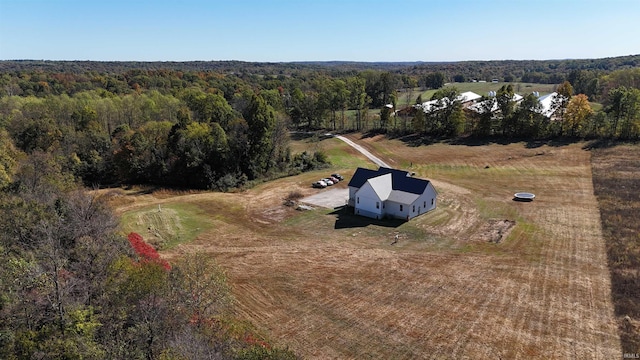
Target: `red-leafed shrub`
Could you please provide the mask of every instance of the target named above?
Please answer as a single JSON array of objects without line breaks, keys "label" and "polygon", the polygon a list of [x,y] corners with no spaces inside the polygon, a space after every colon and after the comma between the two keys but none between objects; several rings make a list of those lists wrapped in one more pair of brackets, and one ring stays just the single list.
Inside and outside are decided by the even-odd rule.
[{"label": "red-leafed shrub", "polygon": [[259,339],[255,337],[252,333],[247,333],[249,334],[245,335],[244,340],[247,344],[253,346],[258,346],[267,349],[271,349],[271,346],[265,341]]},{"label": "red-leafed shrub", "polygon": [[142,236],[134,232],[132,232],[128,235],[128,239],[132,247],[136,253],[141,259],[142,262],[154,262],[159,264],[165,268],[165,269],[170,270],[171,268],[170,264],[165,260],[161,259],[155,248],[154,248],[143,240]]}]

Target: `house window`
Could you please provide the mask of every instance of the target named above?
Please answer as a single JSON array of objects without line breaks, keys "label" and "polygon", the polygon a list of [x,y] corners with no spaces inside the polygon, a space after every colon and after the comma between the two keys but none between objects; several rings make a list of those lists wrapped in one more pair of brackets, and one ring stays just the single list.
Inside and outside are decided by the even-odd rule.
[{"label": "house window", "polygon": [[415,212],[415,205],[413,205],[412,211]]},{"label": "house window", "polygon": [[400,204],[400,209],[401,213],[403,210],[403,206],[404,205]]},{"label": "house window", "polygon": [[423,207],[426,208],[426,201],[424,201]]},{"label": "house window", "polygon": [[379,202],[376,202],[376,209],[379,209]]},{"label": "house window", "polygon": [[357,202],[359,205],[359,197],[357,197]]},{"label": "house window", "polygon": [[385,204],[384,201],[382,204],[382,208],[385,209]]},{"label": "house window", "polygon": [[431,204],[432,205],[434,205],[434,200],[432,197]]}]

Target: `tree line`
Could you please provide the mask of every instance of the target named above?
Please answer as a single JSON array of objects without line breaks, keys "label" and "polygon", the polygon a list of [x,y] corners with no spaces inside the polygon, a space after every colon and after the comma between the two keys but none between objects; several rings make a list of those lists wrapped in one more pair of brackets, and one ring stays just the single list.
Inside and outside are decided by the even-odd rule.
[{"label": "tree line", "polygon": [[[243,72],[241,67],[236,73],[163,69],[129,69],[122,73],[18,71],[0,73],[0,127],[7,132],[6,138],[23,154],[48,153],[88,185],[138,183],[225,190],[242,186],[256,180],[289,174],[321,166],[326,159],[322,154],[290,154],[287,134],[290,129],[413,132],[426,136],[510,136],[544,138],[559,136],[602,137],[633,139],[638,137],[637,90],[640,86],[638,67],[610,72],[576,69],[564,74],[563,79],[571,88],[562,95],[563,102],[554,115],[555,121],[540,115],[536,99],[529,93],[518,107],[511,103],[512,88],[505,87],[495,99],[483,99],[487,105],[497,101],[500,112],[466,113],[455,100],[457,93],[454,87],[443,87],[447,78],[441,71],[415,76],[371,69],[360,71],[322,71],[299,69],[287,75],[271,75]],[[400,94],[410,98],[415,88],[439,90],[432,98],[440,102],[440,110],[429,114],[399,112],[398,98]],[[634,64],[635,57],[617,59],[618,64]],[[587,102],[603,104],[601,109],[586,109]],[[576,62],[561,62],[566,69]]]},{"label": "tree line", "polygon": [[417,77],[433,73],[443,73],[447,82],[461,82],[473,79],[486,80],[496,78],[506,82],[516,81],[555,84],[559,83],[573,70],[606,73],[640,66],[640,54],[616,57],[593,59],[541,60],[465,61],[453,62],[354,62],[346,61],[312,62],[293,62],[263,63],[236,61],[145,62],[48,61],[26,60],[0,61],[0,73],[26,73],[33,72],[81,74],[85,73],[120,74],[130,71],[166,71],[197,72],[213,72],[223,74],[254,74],[260,76],[268,75],[299,76],[306,73],[321,72],[333,77],[351,75],[368,70],[392,73],[401,76]]},{"label": "tree line", "polygon": [[[594,80],[600,84],[597,92],[590,95],[578,93],[570,81],[566,80],[556,87],[556,95],[545,113],[537,95],[531,93],[525,94],[521,100],[515,98],[515,93],[512,84],[503,85],[494,96],[483,96],[473,110],[469,108],[464,109],[457,88],[448,86],[438,90],[430,100],[436,101],[429,111],[418,110],[398,114],[403,119],[404,127],[400,129],[394,128],[395,132],[414,132],[425,136],[446,137],[454,137],[463,135],[483,138],[496,137],[536,139],[545,139],[561,137],[577,138],[637,140],[640,136],[640,68],[617,71]],[[590,100],[594,98],[601,99],[600,108],[595,110]],[[574,81],[578,89],[582,89],[580,83]],[[389,124],[388,120],[381,122],[383,126]]]},{"label": "tree line", "polygon": [[[118,95],[95,90],[79,92],[70,97],[66,95],[39,97],[32,96],[22,97],[14,96],[0,98],[0,125],[4,134],[4,140],[25,156],[37,153],[46,154],[88,185],[98,185],[142,183],[170,186],[224,190],[243,186],[252,181],[304,171],[323,165],[327,160],[321,153],[292,155],[289,149],[287,120],[270,105],[265,98],[272,100],[281,98],[247,91],[233,96],[234,108],[220,93],[189,89],[176,96],[155,91]],[[10,156],[14,162],[21,156]]]},{"label": "tree line", "polygon": [[[518,106],[512,101],[513,88],[506,85],[495,98],[484,98],[482,103],[490,109],[496,104],[500,111],[468,112],[456,100],[458,93],[454,86],[443,87],[446,76],[437,72],[416,77],[375,70],[343,73],[337,76],[315,71],[301,71],[293,75],[224,74],[213,72],[187,72],[176,70],[130,70],[117,74],[91,72],[79,73],[20,72],[0,74],[0,128],[6,131],[3,141],[11,143],[21,154],[46,153],[88,185],[139,183],[219,190],[241,187],[261,179],[291,174],[322,166],[326,160],[324,154],[291,154],[288,144],[288,130],[295,130],[388,131],[400,134],[416,133],[428,137],[447,137],[464,135],[545,138],[561,136],[634,139],[638,137],[638,90],[640,83],[638,67],[603,74],[587,70],[571,70],[557,87],[561,93],[552,118],[541,116],[537,100],[529,93]],[[400,93],[409,99],[415,88],[438,90],[431,99],[438,101],[440,110],[429,113],[396,111],[409,104],[397,104]],[[587,106],[594,102],[602,105],[600,109]],[[0,175],[7,172],[6,165],[2,165]],[[415,104],[424,101],[418,95]]]}]

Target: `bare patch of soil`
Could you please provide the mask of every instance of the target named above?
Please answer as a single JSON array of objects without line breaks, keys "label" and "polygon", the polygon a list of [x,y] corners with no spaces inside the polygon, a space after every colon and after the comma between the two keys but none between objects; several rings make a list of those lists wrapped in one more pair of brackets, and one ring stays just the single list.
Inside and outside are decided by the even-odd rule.
[{"label": "bare patch of soil", "polygon": [[292,207],[285,205],[287,204],[282,204],[272,207],[268,208],[257,215],[256,220],[265,224],[274,223],[280,222],[286,218],[291,215],[291,211]]},{"label": "bare patch of soil", "polygon": [[480,226],[473,238],[474,241],[480,241],[494,243],[501,243],[510,233],[512,229],[516,224],[516,222],[512,220],[504,220],[490,219]]}]

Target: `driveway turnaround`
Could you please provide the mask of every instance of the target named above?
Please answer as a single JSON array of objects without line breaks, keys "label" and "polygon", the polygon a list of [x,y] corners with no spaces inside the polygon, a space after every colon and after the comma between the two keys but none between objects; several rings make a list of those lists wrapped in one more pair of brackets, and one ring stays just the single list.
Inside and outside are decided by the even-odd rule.
[{"label": "driveway turnaround", "polygon": [[[336,189],[326,189],[320,190],[317,194],[302,199],[301,202],[312,205],[328,208],[335,208],[346,205],[349,197],[349,192],[348,188],[346,189],[334,188]],[[347,138],[336,134],[335,137],[343,141],[360,152],[377,165],[381,167],[385,167],[390,168],[390,166],[361,146]]]},{"label": "driveway turnaround", "polygon": [[312,205],[320,207],[329,208],[335,208],[346,205],[348,199],[349,193],[349,189],[339,188],[333,189],[325,189],[319,190],[317,194],[307,197],[303,198],[301,202]]}]

